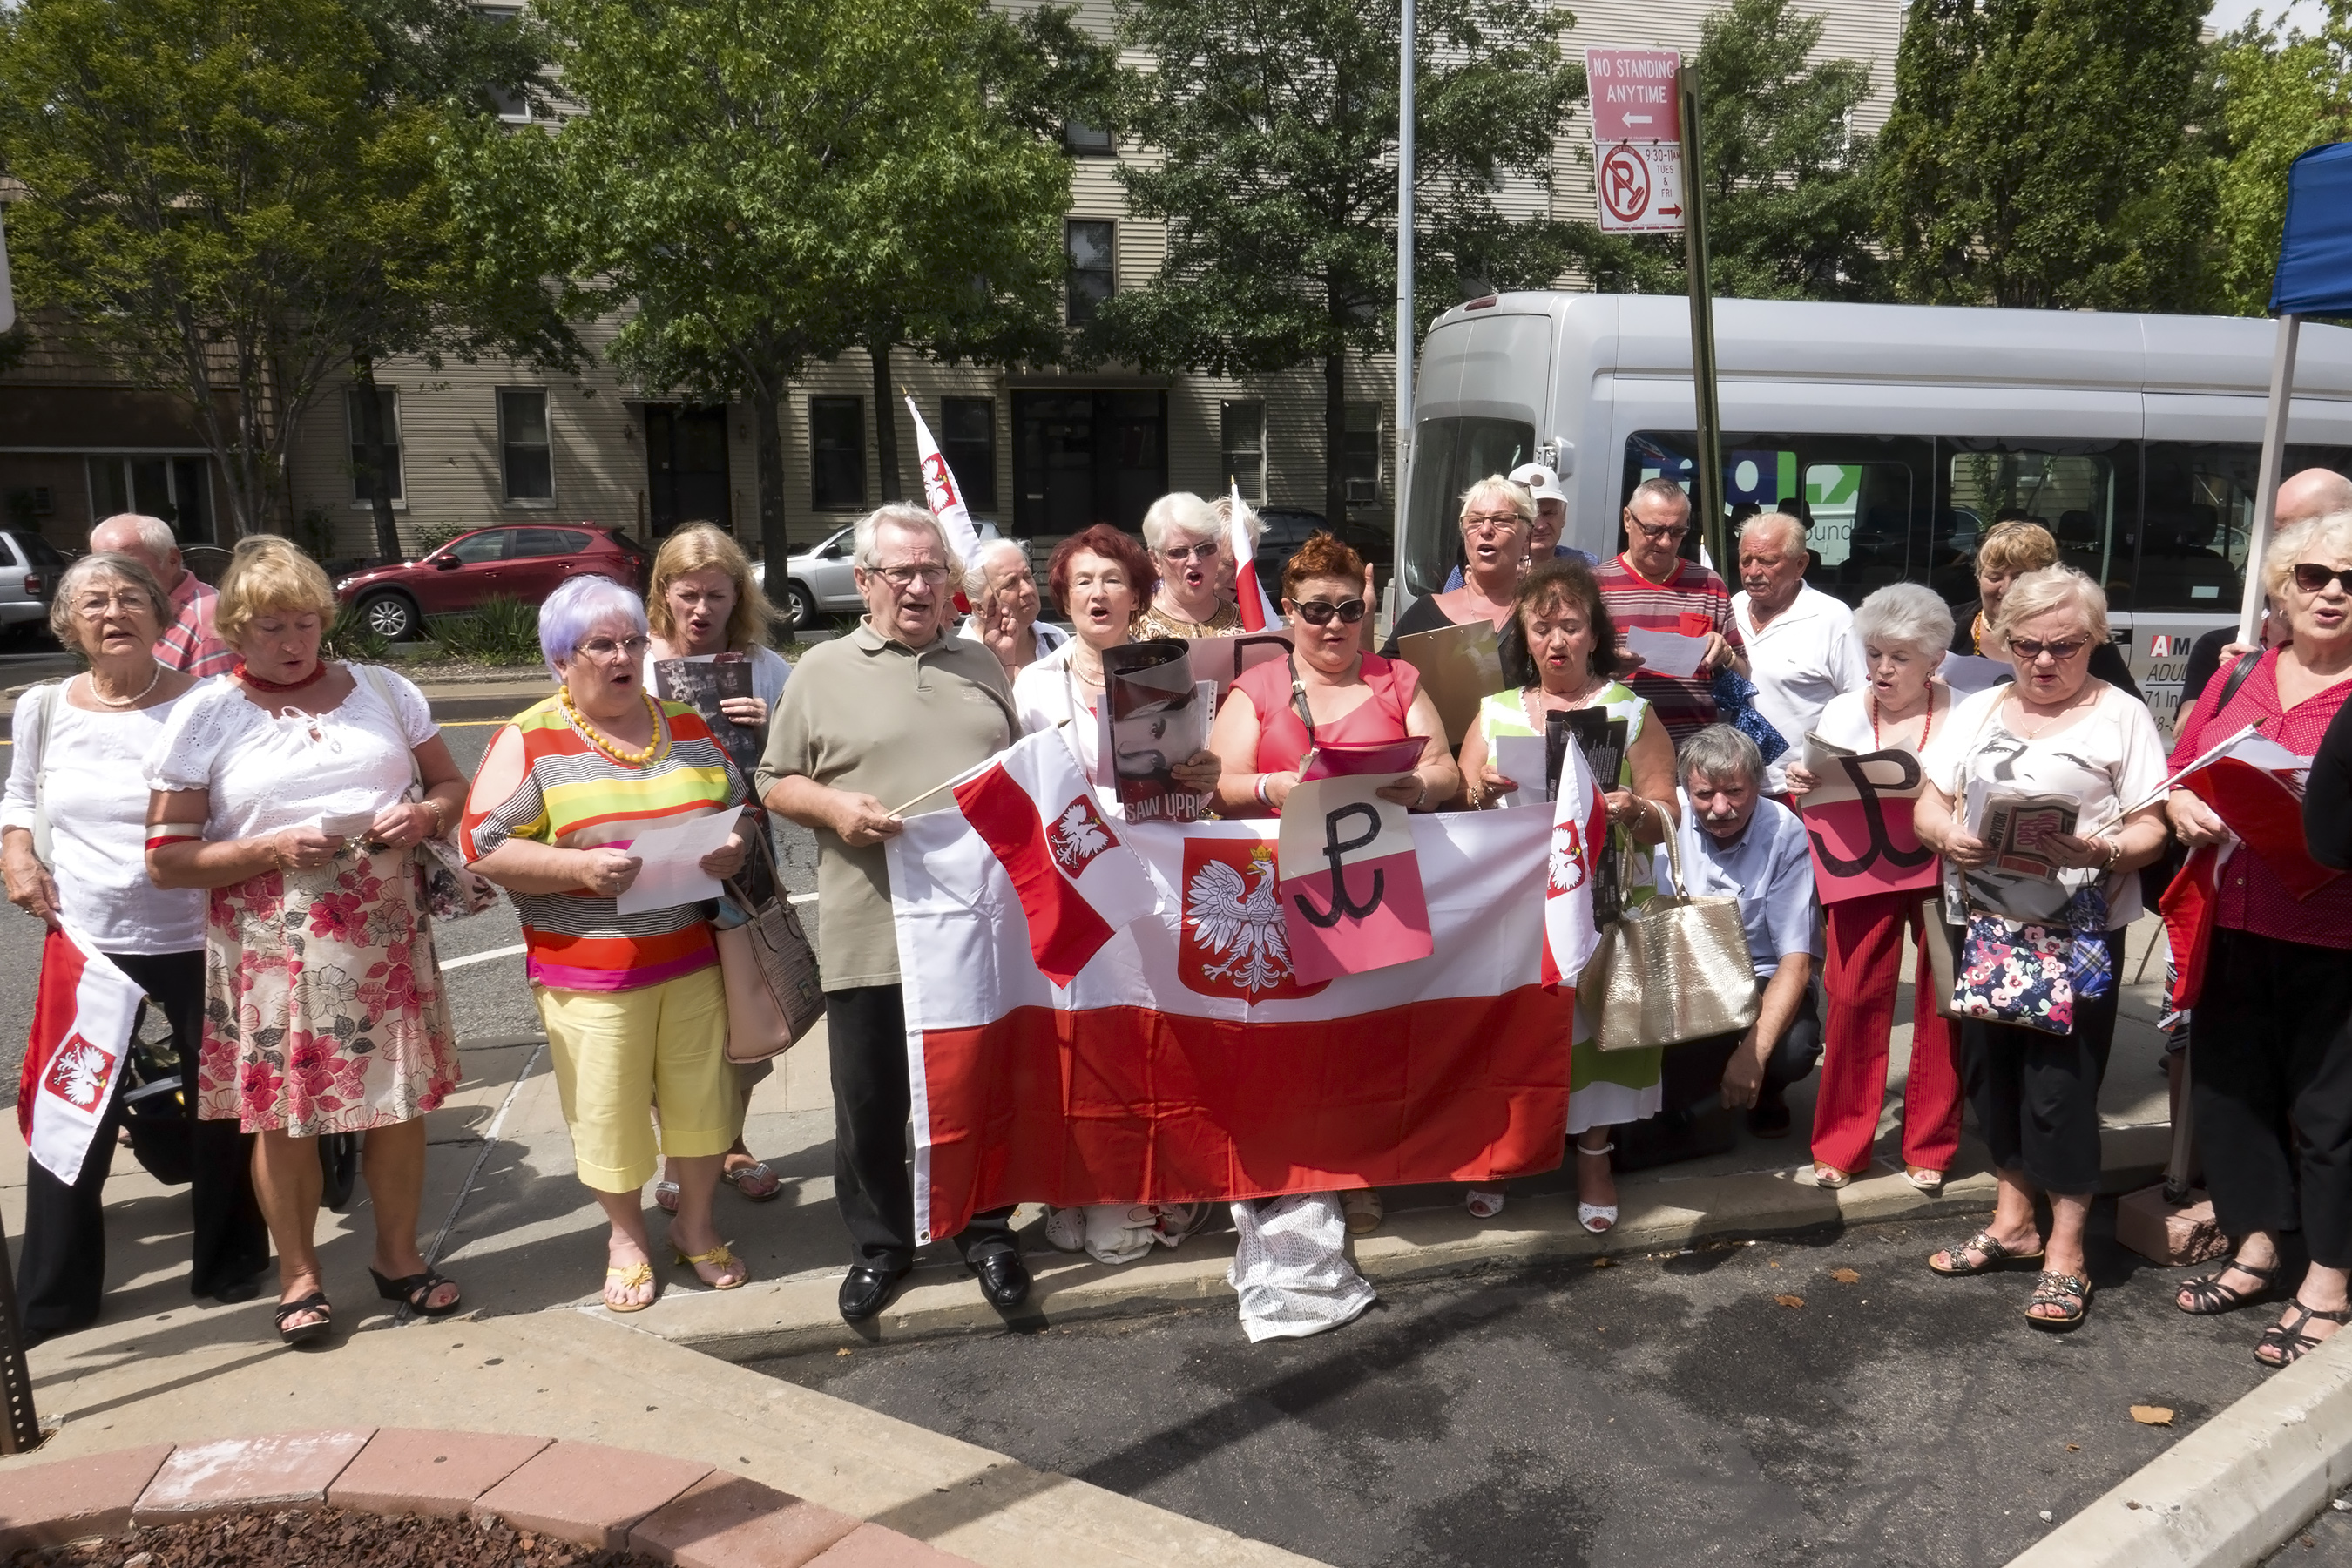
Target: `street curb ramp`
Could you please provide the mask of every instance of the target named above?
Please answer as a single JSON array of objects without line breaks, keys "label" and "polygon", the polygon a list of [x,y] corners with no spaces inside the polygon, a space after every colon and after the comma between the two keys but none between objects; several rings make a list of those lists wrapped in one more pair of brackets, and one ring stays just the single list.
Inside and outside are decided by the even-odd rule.
[{"label": "street curb ramp", "polygon": [[2287,1542],[2352,1479],[2352,1334],[2344,1334],[2273,1376],[2012,1560],[2008,1568],[2238,1568],[2258,1563]]}]

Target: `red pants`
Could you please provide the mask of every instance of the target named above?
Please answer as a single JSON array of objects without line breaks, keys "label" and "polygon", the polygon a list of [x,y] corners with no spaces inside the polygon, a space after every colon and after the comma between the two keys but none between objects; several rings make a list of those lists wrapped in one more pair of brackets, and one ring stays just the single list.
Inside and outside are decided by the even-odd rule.
[{"label": "red pants", "polygon": [[1827,956],[1823,984],[1828,1003],[1824,1048],[1812,1140],[1814,1161],[1851,1173],[1866,1169],[1886,1087],[1888,1056],[1906,925],[1921,943],[1915,977],[1914,1038],[1905,1103],[1903,1149],[1906,1164],[1939,1171],[1948,1170],[1957,1155],[1962,1104],[1954,1026],[1936,1012],[1933,974],[1924,942],[1923,903],[1933,890],[1920,889],[1867,896],[1826,905]]}]

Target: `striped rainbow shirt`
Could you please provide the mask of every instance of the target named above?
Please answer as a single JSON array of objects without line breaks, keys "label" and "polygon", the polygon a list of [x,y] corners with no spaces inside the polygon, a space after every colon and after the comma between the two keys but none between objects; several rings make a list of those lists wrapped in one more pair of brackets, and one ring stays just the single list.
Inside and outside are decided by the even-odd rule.
[{"label": "striped rainbow shirt", "polygon": [[[513,837],[568,848],[625,847],[642,829],[744,804],[744,787],[701,718],[688,706],[661,702],[670,743],[642,767],[617,764],[577,732],[552,695],[516,717],[494,737],[470,790],[461,828],[468,858],[479,859]],[[646,987],[698,971],[717,962],[705,905],[698,902],[621,916],[614,898],[577,890],[551,894],[511,893],[525,932],[530,978],[537,984],[568,990],[611,991]]]}]

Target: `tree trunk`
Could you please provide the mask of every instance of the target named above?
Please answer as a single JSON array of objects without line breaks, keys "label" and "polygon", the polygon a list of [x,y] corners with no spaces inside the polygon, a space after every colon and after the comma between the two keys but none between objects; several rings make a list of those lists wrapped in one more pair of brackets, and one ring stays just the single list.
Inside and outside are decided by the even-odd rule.
[{"label": "tree trunk", "polygon": [[779,421],[781,398],[772,388],[777,384],[763,377],[755,382],[750,397],[755,423],[759,528],[763,560],[767,563],[766,592],[780,604],[785,583],[785,562],[789,555],[784,501],[784,453]]},{"label": "tree trunk", "polygon": [[894,334],[884,327],[870,329],[867,343],[872,374],[880,498],[885,504],[901,500],[897,432],[891,386],[890,363]]},{"label": "tree trunk", "polygon": [[360,401],[359,437],[367,483],[367,495],[373,521],[376,554],[389,563],[403,558],[391,490],[390,461],[380,393],[373,374],[372,356],[363,351],[353,353],[352,363]]},{"label": "tree trunk", "polygon": [[1334,352],[1324,358],[1327,476],[1325,510],[1327,524],[1336,535],[1343,530],[1346,520],[1346,357],[1344,352]]}]

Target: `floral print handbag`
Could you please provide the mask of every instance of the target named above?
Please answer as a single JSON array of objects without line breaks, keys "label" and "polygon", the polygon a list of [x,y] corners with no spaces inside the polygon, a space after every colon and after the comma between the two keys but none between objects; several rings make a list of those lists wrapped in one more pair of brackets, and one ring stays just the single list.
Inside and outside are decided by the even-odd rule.
[{"label": "floral print handbag", "polygon": [[2075,1002],[2103,996],[2115,981],[2105,942],[2106,902],[2095,887],[2078,890],[2067,908],[2065,922],[2028,921],[1971,909],[1952,992],[1953,1011],[1959,1016],[2062,1036],[2073,1032]]}]

